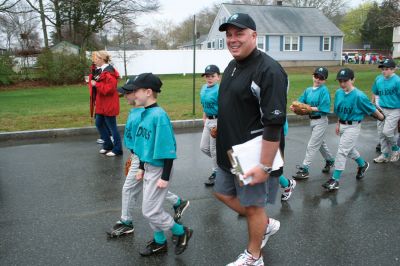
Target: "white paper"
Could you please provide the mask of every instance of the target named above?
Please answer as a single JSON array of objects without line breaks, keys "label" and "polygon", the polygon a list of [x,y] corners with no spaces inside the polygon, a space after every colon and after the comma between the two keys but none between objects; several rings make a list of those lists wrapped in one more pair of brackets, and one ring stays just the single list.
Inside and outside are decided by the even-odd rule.
[{"label": "white paper", "polygon": [[[240,165],[244,174],[252,168],[260,164],[261,153],[262,141],[262,137],[261,135],[246,142],[232,147],[233,155],[236,159]],[[277,170],[284,165],[283,159],[279,150],[278,150],[274,159],[272,166],[272,171]],[[252,177],[247,177],[249,178],[244,179],[242,175],[239,175],[241,181],[246,185],[252,181]]]}]

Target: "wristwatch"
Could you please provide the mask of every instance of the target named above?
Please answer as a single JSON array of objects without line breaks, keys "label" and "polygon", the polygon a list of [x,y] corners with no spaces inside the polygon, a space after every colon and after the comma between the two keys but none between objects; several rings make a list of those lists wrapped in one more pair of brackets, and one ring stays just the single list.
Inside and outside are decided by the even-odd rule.
[{"label": "wristwatch", "polygon": [[270,174],[272,171],[272,167],[268,166],[265,165],[260,163],[259,166],[265,173]]}]

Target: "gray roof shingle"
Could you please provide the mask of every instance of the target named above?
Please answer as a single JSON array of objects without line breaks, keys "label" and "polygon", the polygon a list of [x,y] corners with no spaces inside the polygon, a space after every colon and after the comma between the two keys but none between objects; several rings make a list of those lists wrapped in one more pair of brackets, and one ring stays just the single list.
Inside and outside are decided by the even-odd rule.
[{"label": "gray roof shingle", "polygon": [[333,23],[319,10],[315,8],[303,7],[276,6],[268,5],[255,5],[233,4],[223,4],[230,14],[231,15],[238,13],[247,13],[253,18],[256,23],[258,33],[266,33],[271,35],[292,34],[307,36],[343,36],[343,34],[338,27]]}]

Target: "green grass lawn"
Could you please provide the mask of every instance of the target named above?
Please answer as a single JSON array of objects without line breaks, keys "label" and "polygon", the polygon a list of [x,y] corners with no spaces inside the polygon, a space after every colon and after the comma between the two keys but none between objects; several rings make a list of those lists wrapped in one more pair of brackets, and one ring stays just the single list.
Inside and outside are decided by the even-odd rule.
[{"label": "green grass lawn", "polygon": [[[64,128],[88,126],[93,125],[89,113],[89,94],[86,84],[38,88],[22,88],[14,89],[0,88],[0,132],[57,128]],[[195,115],[192,114],[193,81],[191,75],[159,75],[163,83],[162,92],[159,96],[159,103],[168,113],[172,120],[199,118],[203,115],[199,97],[200,87],[204,82],[200,75],[196,76],[195,109]],[[312,85],[311,77],[314,67],[302,67],[300,68],[286,68],[290,82],[290,89],[288,97],[288,104],[297,99],[304,89]],[[356,80],[356,86],[371,96],[371,87],[376,75],[380,73],[376,65],[350,65],[355,72]],[[332,100],[338,86],[335,80],[336,74],[340,67],[329,67],[329,76],[327,85],[331,92]],[[124,124],[129,108],[124,98],[120,98],[121,113],[118,119],[118,123]]]}]

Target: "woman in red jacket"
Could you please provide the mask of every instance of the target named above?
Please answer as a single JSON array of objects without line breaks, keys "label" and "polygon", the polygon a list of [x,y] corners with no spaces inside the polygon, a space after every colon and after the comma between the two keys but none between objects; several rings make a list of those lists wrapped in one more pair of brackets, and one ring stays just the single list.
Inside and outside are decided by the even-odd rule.
[{"label": "woman in red jacket", "polygon": [[[104,140],[103,147],[100,151],[100,153],[112,157],[110,156],[123,155],[122,147],[120,135],[117,128],[116,116],[119,115],[119,98],[117,90],[117,80],[119,77],[119,73],[113,66],[109,64],[110,60],[110,55],[105,51],[95,51],[93,54],[93,60],[95,64],[102,72],[91,80],[91,85],[95,87],[96,91],[95,108],[96,126],[102,139]],[[111,140],[107,128],[111,129],[111,133],[114,140],[114,144]]]}]

